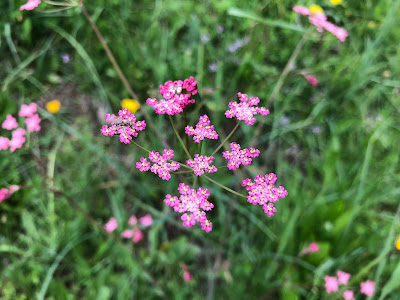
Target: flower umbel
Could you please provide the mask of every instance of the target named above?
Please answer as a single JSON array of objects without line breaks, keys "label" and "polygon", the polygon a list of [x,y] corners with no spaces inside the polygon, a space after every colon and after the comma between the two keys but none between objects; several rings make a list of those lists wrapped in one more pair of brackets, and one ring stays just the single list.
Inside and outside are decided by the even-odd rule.
[{"label": "flower umbel", "polygon": [[368,297],[372,297],[374,293],[375,283],[374,281],[368,280],[364,282],[363,282],[360,284],[361,290],[360,292],[363,294],[367,295]]},{"label": "flower umbel", "polygon": [[164,149],[162,157],[158,152],[153,151],[149,153],[149,160],[153,162],[153,166],[146,158],[142,157],[139,162],[136,163],[136,166],[141,172],[150,170],[164,180],[168,180],[171,178],[170,171],[175,171],[179,169],[181,165],[177,162],[173,162],[169,163],[168,162],[174,155],[174,151],[169,149]]},{"label": "flower umbel", "polygon": [[205,138],[212,139],[218,139],[218,135],[216,131],[214,130],[214,126],[209,124],[211,124],[209,119],[207,115],[205,115],[200,117],[199,121],[197,124],[195,129],[191,126],[186,126],[185,131],[189,136],[193,136],[193,138],[194,142],[199,143]]},{"label": "flower umbel", "polygon": [[233,142],[229,144],[232,151],[225,151],[223,152],[223,156],[224,158],[229,160],[227,167],[231,170],[236,170],[241,164],[246,165],[247,165],[251,164],[252,160],[252,158],[258,157],[260,153],[261,152],[257,149],[253,148],[247,149],[242,149],[241,151],[241,147],[238,143]]},{"label": "flower umbel", "polygon": [[229,107],[230,109],[225,112],[226,118],[231,118],[235,117],[239,120],[243,120],[248,126],[253,125],[256,120],[253,116],[259,114],[263,115],[267,115],[270,113],[269,110],[264,107],[257,107],[260,101],[258,97],[251,97],[249,98],[247,94],[243,94],[239,92],[238,95],[240,102],[230,102]]},{"label": "flower umbel", "polygon": [[38,6],[41,2],[41,0],[28,0],[28,2],[20,7],[20,10],[32,10]]},{"label": "flower umbel", "polygon": [[213,173],[217,172],[217,168],[215,166],[211,166],[212,162],[213,162],[214,158],[213,156],[207,157],[209,156],[204,156],[197,154],[195,154],[195,156],[194,160],[187,160],[187,165],[193,168],[194,168],[194,174],[197,176],[201,176],[205,172],[209,173]]}]

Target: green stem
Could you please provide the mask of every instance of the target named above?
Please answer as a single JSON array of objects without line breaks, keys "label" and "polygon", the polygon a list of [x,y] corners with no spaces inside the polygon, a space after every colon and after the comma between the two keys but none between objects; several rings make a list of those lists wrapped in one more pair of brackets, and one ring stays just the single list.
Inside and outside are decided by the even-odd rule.
[{"label": "green stem", "polygon": [[216,181],[205,175],[202,175],[202,177],[203,177],[215,184],[228,191],[236,195],[247,199],[247,196],[246,196],[235,191],[229,188],[224,185],[221,184]]},{"label": "green stem", "polygon": [[178,132],[177,131],[172,118],[169,114],[169,118],[174,131],[182,147],[187,155],[189,159],[193,159],[192,158],[188,150],[185,146]]},{"label": "green stem", "polygon": [[201,154],[201,153],[203,141],[200,141],[199,148],[199,152],[198,152],[200,156]]},{"label": "green stem", "polygon": [[[183,110],[182,114],[184,121],[185,127],[185,129],[188,124],[187,118],[185,110]],[[190,150],[189,143],[189,138],[187,134],[185,134],[185,137],[186,147],[189,151]]]},{"label": "green stem", "polygon": [[230,133],[221,143],[217,148],[211,155],[211,156],[215,156],[213,155],[218,152],[219,149],[224,146],[224,145],[229,139],[237,129],[239,127],[240,121],[238,121],[236,125]]}]

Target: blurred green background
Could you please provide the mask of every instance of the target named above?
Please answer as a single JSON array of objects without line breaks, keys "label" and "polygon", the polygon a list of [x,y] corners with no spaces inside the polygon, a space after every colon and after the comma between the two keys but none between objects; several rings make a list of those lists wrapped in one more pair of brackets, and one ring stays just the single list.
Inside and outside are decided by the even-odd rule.
[{"label": "blurred green background", "polygon": [[[153,1],[110,0],[85,1],[87,10],[99,28],[144,107],[176,151],[176,158],[185,159],[165,116],[158,116],[144,102],[149,97],[158,97],[158,86],[166,81],[196,77],[201,97],[189,111],[189,125],[195,125],[201,112],[209,115],[218,132],[228,134],[236,122],[223,116],[229,101],[235,101],[239,91],[259,97],[265,106],[281,77],[282,86],[269,108],[271,113],[267,118],[257,117],[256,125],[263,122],[259,137],[252,139],[257,126],[242,125],[232,138],[244,147],[256,146],[262,153],[248,168],[240,167],[246,177],[273,172],[278,176],[277,184],[285,187],[290,195],[276,204],[277,214],[268,219],[261,207],[251,205],[204,180],[200,183],[211,190],[210,200],[216,207],[208,214],[214,230],[208,234],[196,226],[189,229],[181,225],[180,215],[169,210],[163,202],[166,193],[176,195],[181,176],[164,182],[150,172],[140,173],[134,165],[145,154],[134,147],[100,135],[105,113],[118,112],[121,100],[129,96],[79,8],[57,11],[54,6],[43,3],[34,11],[19,11],[24,1],[9,0],[0,2],[0,121],[8,114],[16,115],[21,103],[37,102],[40,108],[42,130],[37,134],[31,134],[27,145],[13,153],[0,150],[0,188],[15,184],[30,186],[0,204],[0,297],[6,299],[244,299],[342,299],[341,295],[325,295],[323,276],[342,270],[352,274],[350,286],[358,299],[365,299],[359,292],[359,283],[368,279],[376,281],[375,299],[400,299],[400,252],[393,246],[400,232],[399,212],[400,82],[400,1],[386,0],[347,1],[335,7],[328,0],[317,1],[331,21],[348,30],[349,36],[343,44],[330,33],[320,34],[313,30],[285,79],[280,76],[296,46],[309,26],[308,19],[291,11],[293,5],[312,5],[312,1],[250,1],[228,0],[189,1],[158,0]],[[150,212],[155,223],[144,231],[144,240],[136,244],[121,240],[125,248],[94,227],[62,196],[47,191],[49,184],[66,193],[102,225],[113,215],[120,224],[117,235],[132,214],[140,216]],[[224,169],[210,177],[242,193],[240,174]],[[162,151],[163,145],[148,127],[136,141],[147,148]],[[298,254],[313,240],[321,246],[320,252],[299,258]],[[52,115],[45,110],[46,101],[60,99],[62,107],[58,114]],[[319,87],[312,88],[299,73],[304,70],[318,77]],[[186,284],[182,279],[182,264],[186,264],[194,278]],[[210,154],[219,142],[208,141],[203,153]],[[176,115],[180,133],[184,133],[182,120]],[[219,154],[216,165],[225,163]]]}]

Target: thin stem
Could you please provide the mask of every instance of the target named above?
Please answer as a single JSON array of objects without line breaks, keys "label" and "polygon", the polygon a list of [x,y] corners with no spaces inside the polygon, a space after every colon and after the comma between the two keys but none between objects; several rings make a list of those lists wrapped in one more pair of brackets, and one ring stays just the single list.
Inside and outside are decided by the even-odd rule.
[{"label": "thin stem", "polygon": [[246,198],[248,197],[235,191],[229,188],[224,185],[223,185],[212,179],[206,175],[202,175],[202,177],[203,177],[215,184],[228,191],[238,196],[245,198]]},{"label": "thin stem", "polygon": [[171,172],[171,174],[182,174],[193,173],[193,170],[189,170],[187,171],[183,171]]},{"label": "thin stem", "polygon": [[189,158],[189,159],[193,159],[192,158],[188,150],[185,146],[177,130],[176,129],[175,125],[171,116],[169,114],[169,118],[174,131],[182,147]]},{"label": "thin stem", "polygon": [[[185,127],[185,129],[188,124],[187,118],[185,110],[183,110],[182,114],[184,121]],[[190,150],[189,143],[189,138],[187,134],[185,134],[185,137],[186,147],[189,151]]]},{"label": "thin stem", "polygon": [[196,189],[195,188],[197,181],[199,178],[200,177],[196,176],[194,178],[192,189]]},{"label": "thin stem", "polygon": [[200,141],[199,148],[199,152],[198,152],[200,156],[201,154],[201,153],[203,141]]},{"label": "thin stem", "polygon": [[229,139],[237,129],[239,127],[240,121],[238,121],[236,125],[233,129],[229,134],[221,143],[214,151],[211,155],[212,156],[214,156],[215,152],[216,154],[220,148],[224,146],[224,145]]},{"label": "thin stem", "polygon": [[134,145],[142,150],[147,152],[150,153],[151,151],[141,146],[132,140],[131,141]]}]

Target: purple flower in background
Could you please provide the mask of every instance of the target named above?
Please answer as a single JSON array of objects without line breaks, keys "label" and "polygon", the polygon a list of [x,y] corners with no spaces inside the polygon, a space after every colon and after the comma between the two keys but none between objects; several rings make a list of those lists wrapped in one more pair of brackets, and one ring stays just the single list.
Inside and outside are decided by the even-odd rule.
[{"label": "purple flower in background", "polygon": [[201,35],[201,39],[200,37],[202,43],[205,44],[210,40],[210,38],[209,34],[205,34]]},{"label": "purple flower in background", "polygon": [[224,27],[221,25],[220,24],[217,28],[217,32],[218,34],[222,34],[224,31]]},{"label": "purple flower in background", "polygon": [[213,73],[217,71],[218,67],[218,63],[216,62],[211,63],[208,67],[210,72],[214,72]]},{"label": "purple flower in background", "polygon": [[63,53],[61,56],[62,61],[64,64],[68,64],[70,62],[71,58],[69,54],[67,53]]}]

